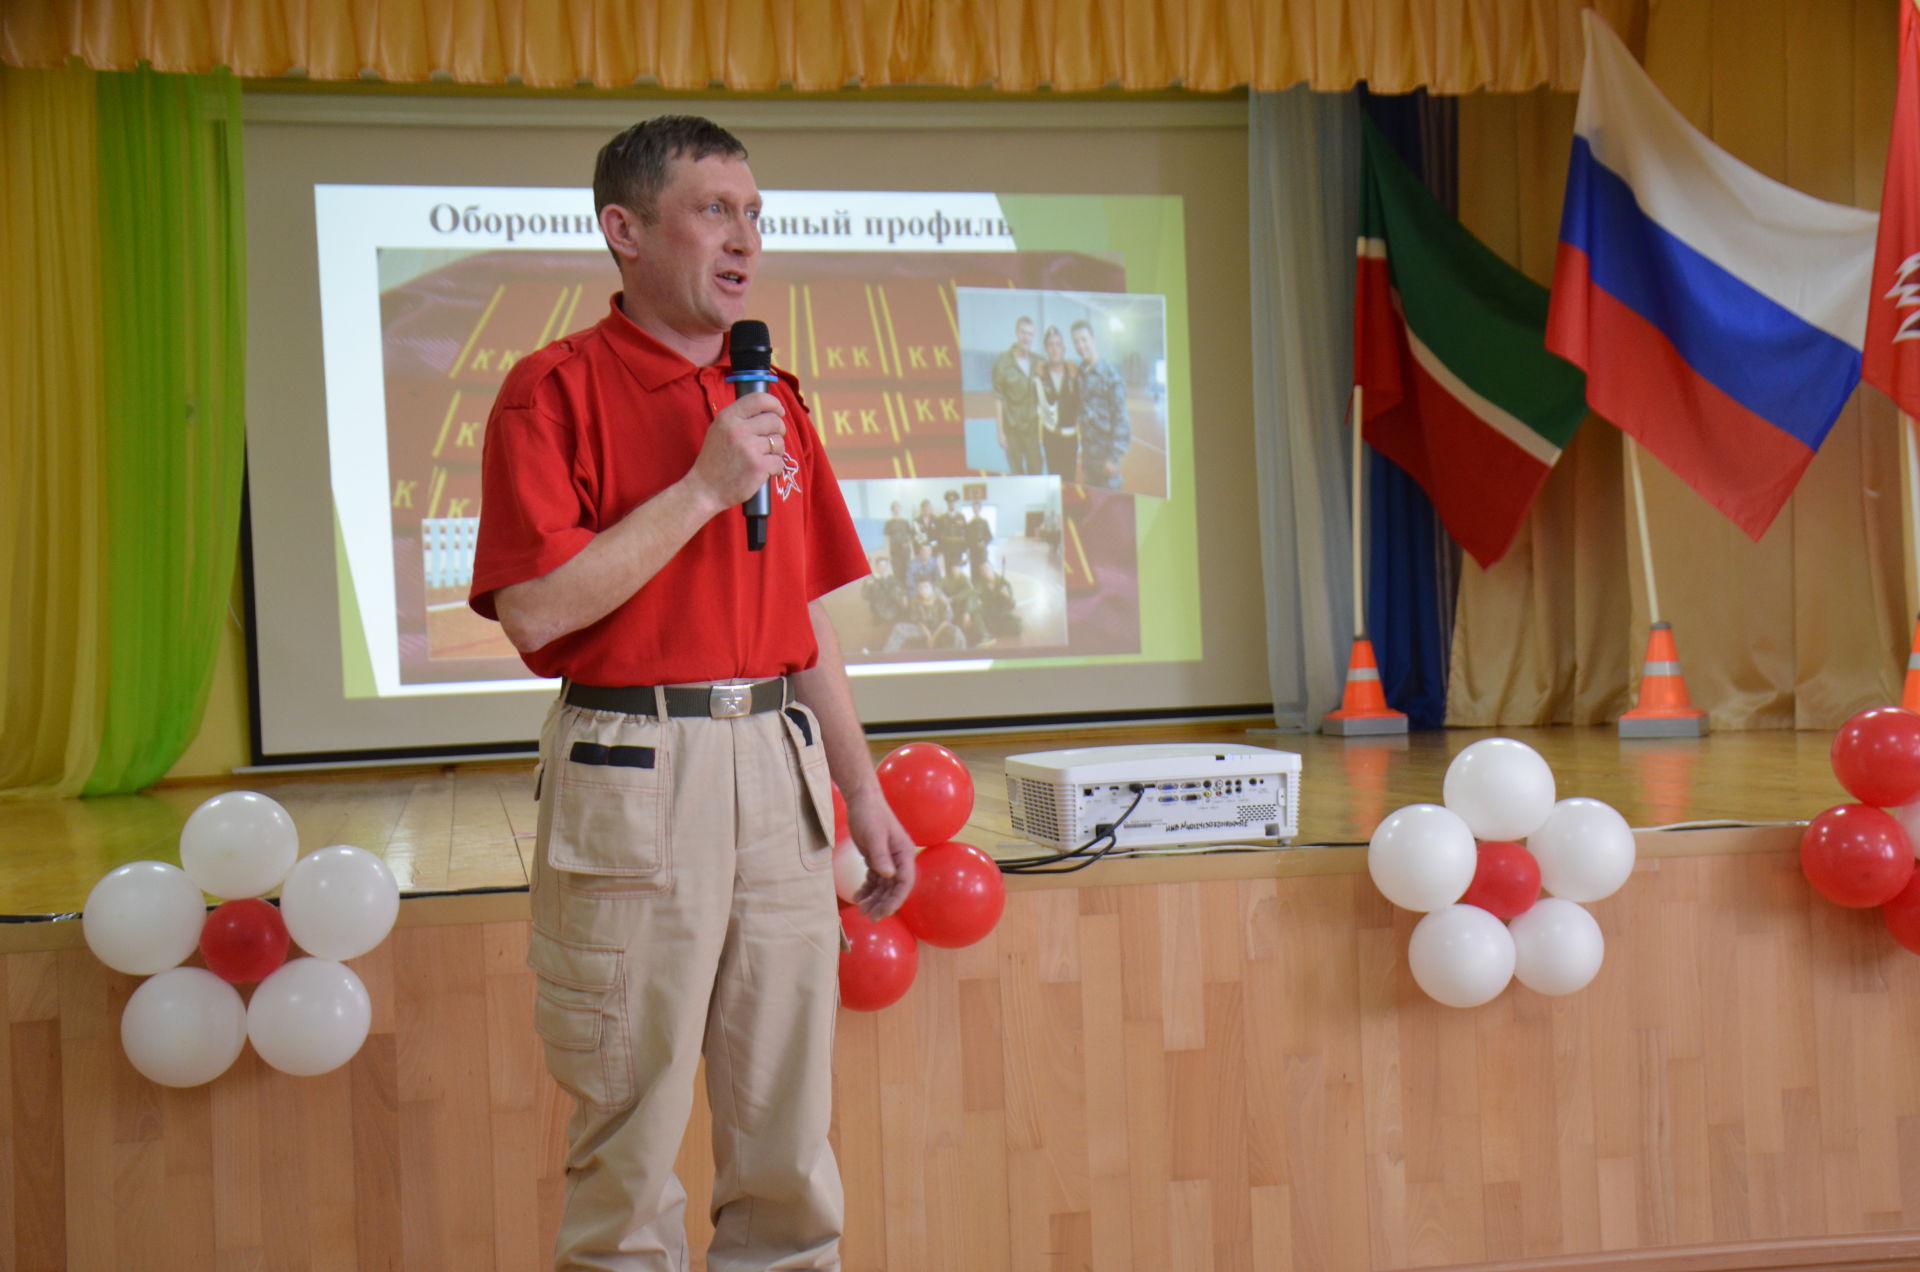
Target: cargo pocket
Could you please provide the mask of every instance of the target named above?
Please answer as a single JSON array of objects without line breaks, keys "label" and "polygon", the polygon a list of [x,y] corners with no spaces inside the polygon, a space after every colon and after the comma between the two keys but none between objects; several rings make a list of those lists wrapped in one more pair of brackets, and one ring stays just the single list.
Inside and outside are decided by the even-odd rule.
[{"label": "cargo pocket", "polygon": [[627,1024],[622,950],[616,948],[585,946],[561,941],[536,930],[532,932],[527,965],[536,973],[534,1027],[544,1044],[549,1071],[561,1087],[580,1101],[600,1111],[614,1111],[630,1105],[635,1098],[631,1041]]},{"label": "cargo pocket", "polygon": [[671,882],[668,811],[671,761],[658,723],[650,719],[581,712],[565,724],[558,747],[544,769],[543,780],[554,803],[546,862],[561,875],[559,885],[572,892],[606,896],[644,895],[668,891]]},{"label": "cargo pocket", "polygon": [[822,870],[831,867],[835,823],[832,782],[818,719],[811,710],[799,703],[784,708],[783,718],[792,747],[791,753],[799,788],[796,809],[798,839],[803,866],[812,870]]}]

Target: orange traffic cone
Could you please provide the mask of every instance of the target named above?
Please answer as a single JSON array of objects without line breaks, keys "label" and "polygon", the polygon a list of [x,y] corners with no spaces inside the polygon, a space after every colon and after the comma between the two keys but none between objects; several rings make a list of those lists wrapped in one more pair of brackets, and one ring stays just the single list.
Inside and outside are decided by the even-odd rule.
[{"label": "orange traffic cone", "polygon": [[1625,738],[1670,737],[1697,737],[1709,732],[1705,713],[1691,705],[1685,685],[1670,624],[1663,621],[1653,623],[1645,658],[1638,705],[1623,715],[1618,722],[1618,736]]},{"label": "orange traffic cone", "polygon": [[1408,730],[1408,718],[1404,713],[1391,709],[1386,703],[1371,641],[1363,635],[1355,635],[1341,706],[1324,717],[1323,731],[1329,734],[1352,736],[1404,733]]},{"label": "orange traffic cone", "polygon": [[1908,660],[1903,691],[1900,704],[1905,710],[1920,711],[1920,624],[1916,624],[1916,630]]}]

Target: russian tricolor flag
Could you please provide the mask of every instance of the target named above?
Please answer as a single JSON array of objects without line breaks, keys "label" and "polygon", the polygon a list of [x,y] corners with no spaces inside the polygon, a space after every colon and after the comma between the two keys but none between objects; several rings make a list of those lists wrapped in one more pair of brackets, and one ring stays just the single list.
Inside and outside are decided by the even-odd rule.
[{"label": "russian tricolor flag", "polygon": [[1587,370],[1587,400],[1595,411],[1631,435],[1756,540],[1785,503],[1859,378],[1877,220],[1873,213],[1817,200],[1756,172],[1714,145],[1670,105],[1613,32],[1587,9],[1585,61],[1546,336],[1548,348]]}]

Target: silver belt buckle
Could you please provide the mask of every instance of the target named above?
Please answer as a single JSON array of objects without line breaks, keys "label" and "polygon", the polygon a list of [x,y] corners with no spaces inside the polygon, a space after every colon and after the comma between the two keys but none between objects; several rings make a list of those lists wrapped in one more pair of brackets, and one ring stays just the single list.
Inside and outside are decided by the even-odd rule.
[{"label": "silver belt buckle", "polygon": [[710,687],[710,715],[714,718],[733,718],[747,715],[751,713],[753,685],[749,684],[716,684]]}]

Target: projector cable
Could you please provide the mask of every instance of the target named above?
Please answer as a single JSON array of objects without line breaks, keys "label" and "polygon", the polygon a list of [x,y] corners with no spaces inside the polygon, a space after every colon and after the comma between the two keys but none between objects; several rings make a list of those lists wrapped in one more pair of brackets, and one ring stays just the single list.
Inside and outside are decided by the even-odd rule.
[{"label": "projector cable", "polygon": [[1096,836],[1078,847],[1052,858],[1003,862],[998,863],[1003,874],[1048,875],[1072,873],[1087,868],[1102,859],[1117,846],[1117,834],[1145,797],[1146,785],[1136,782],[1128,786],[1135,796],[1133,801],[1114,822],[1096,825]]}]

